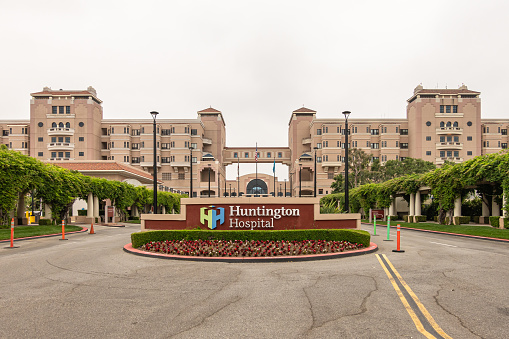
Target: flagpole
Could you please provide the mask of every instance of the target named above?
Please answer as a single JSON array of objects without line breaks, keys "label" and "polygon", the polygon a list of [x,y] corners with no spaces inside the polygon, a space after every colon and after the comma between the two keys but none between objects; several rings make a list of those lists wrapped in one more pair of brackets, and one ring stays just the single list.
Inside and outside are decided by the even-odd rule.
[{"label": "flagpole", "polygon": [[237,157],[238,161],[238,168],[237,183],[238,183],[237,196],[239,196],[240,192],[240,177],[239,179],[240,175],[240,157]]},{"label": "flagpole", "polygon": [[[255,154],[256,172],[256,185],[258,185],[258,177],[257,173],[258,175],[257,169],[258,157],[257,146],[257,142],[256,144]],[[255,193],[255,198],[257,195],[257,193]]]},{"label": "flagpole", "polygon": [[276,182],[275,167],[275,157],[274,159],[273,171],[274,181],[273,179],[274,183],[274,197],[276,197]]}]

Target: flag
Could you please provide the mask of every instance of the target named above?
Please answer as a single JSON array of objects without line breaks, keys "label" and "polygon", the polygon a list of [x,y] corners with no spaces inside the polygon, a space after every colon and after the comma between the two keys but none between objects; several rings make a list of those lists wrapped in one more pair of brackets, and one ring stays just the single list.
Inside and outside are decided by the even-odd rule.
[{"label": "flag", "polygon": [[255,162],[257,162],[258,158],[257,143],[256,143],[255,158]]},{"label": "flag", "polygon": [[276,164],[275,159],[274,157],[273,171],[273,172],[275,176],[275,172]]},{"label": "flag", "polygon": [[240,166],[239,157],[237,158],[238,162],[238,172],[237,170],[238,174],[237,172],[239,178],[240,174]]}]

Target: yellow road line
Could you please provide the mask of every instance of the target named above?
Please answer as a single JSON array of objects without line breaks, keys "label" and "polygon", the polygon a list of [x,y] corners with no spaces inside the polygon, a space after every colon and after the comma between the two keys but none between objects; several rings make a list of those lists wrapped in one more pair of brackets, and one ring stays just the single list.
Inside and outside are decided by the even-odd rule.
[{"label": "yellow road line", "polygon": [[405,297],[391,274],[383,262],[379,255],[380,254],[375,254],[378,260],[385,272],[397,293],[406,310],[410,316],[414,323],[418,331],[422,333],[426,338],[431,339],[436,338],[431,334],[427,331],[425,329]]},{"label": "yellow road line", "polygon": [[445,333],[435,321],[431,315],[420,301],[415,294],[406,283],[392,264],[384,253],[383,256],[403,286],[407,291],[419,308],[428,321],[438,334],[442,336],[447,339],[453,339]]}]

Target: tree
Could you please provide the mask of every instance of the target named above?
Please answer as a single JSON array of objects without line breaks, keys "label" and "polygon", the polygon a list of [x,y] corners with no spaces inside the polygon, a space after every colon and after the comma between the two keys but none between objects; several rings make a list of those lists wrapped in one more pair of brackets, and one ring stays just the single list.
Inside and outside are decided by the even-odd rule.
[{"label": "tree", "polygon": [[340,173],[333,177],[334,180],[331,185],[332,190],[331,194],[339,193],[344,191],[344,178],[342,174]]},{"label": "tree", "polygon": [[349,175],[350,187],[356,187],[365,183],[369,176],[366,170],[369,166],[371,160],[371,156],[360,149],[356,148],[349,150]]}]

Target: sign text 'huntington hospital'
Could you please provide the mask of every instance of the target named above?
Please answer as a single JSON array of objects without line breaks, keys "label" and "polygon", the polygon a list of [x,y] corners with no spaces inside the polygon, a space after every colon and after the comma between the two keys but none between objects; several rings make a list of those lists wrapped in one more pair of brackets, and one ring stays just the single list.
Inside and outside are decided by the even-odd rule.
[{"label": "sign text 'huntington hospital'", "polygon": [[[229,206],[230,214],[229,212],[230,220],[229,228],[248,228],[252,229],[257,228],[274,228],[274,219],[279,219],[283,217],[300,217],[300,210],[296,208],[291,209],[283,207],[274,209],[268,208],[264,206],[253,208],[242,208],[238,205],[236,206]],[[257,217],[257,220],[242,220],[242,217]]]}]

